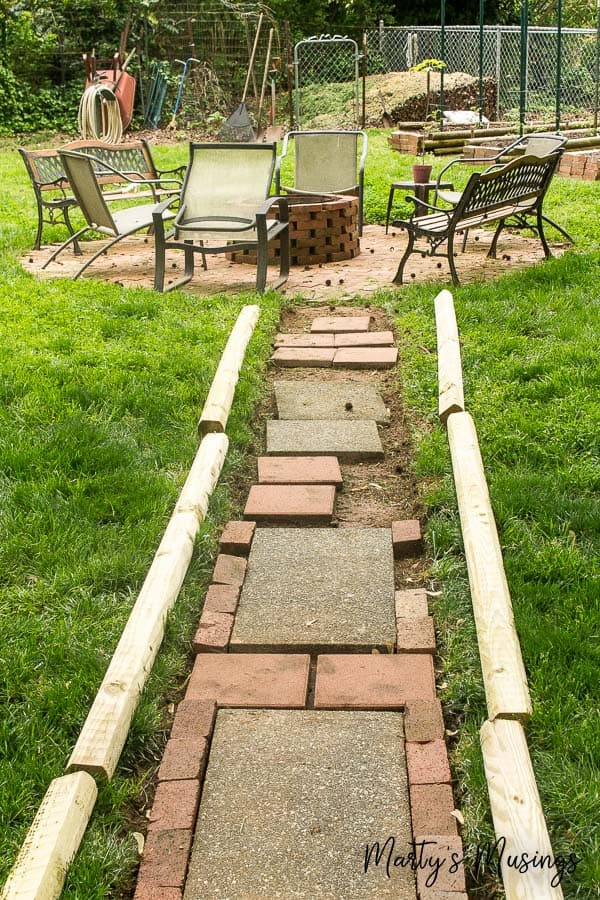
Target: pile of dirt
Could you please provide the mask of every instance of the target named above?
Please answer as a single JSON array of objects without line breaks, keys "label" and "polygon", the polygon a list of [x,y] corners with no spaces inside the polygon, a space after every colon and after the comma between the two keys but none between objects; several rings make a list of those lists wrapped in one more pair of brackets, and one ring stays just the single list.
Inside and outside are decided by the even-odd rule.
[{"label": "pile of dirt", "polygon": [[[382,127],[384,109],[394,126],[406,121],[422,121],[439,107],[440,73],[431,73],[429,104],[427,100],[427,74],[422,72],[403,71],[367,76],[365,88],[365,118],[367,127]],[[353,118],[352,93],[346,84],[335,85],[330,84],[304,88],[302,105],[307,109],[322,109],[308,121],[303,121],[303,127],[324,128],[339,126],[340,121]],[[479,98],[479,82],[477,78],[466,73],[455,72],[444,74],[445,107],[449,109],[466,110],[478,108]],[[494,79],[484,79],[484,114],[490,118],[495,118],[496,96],[496,85]]]}]

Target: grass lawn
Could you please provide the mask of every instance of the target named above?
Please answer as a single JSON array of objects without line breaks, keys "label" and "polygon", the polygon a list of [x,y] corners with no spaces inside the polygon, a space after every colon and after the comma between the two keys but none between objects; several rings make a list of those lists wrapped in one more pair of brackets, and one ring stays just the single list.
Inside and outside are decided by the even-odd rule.
[{"label": "grass lawn", "polygon": [[[13,150],[1,150],[0,175],[6,189],[0,236],[1,505],[0,666],[0,880],[6,875],[51,778],[61,774],[153,554],[196,449],[195,423],[220,353],[239,309],[252,295],[202,299],[182,293],[163,295],[85,280],[40,282],[22,272],[15,258],[32,244],[35,218],[33,196],[20,160]],[[463,351],[467,407],[476,420],[535,710],[527,735],[555,853],[576,853],[582,860],[564,886],[565,897],[597,898],[600,875],[598,722],[599,524],[598,383],[600,184],[556,179],[545,210],[574,234],[578,252],[489,284],[469,285],[454,291]],[[435,613],[445,668],[443,698],[455,738],[452,755],[468,850],[493,836],[477,732],[486,715],[445,432],[437,423],[433,287],[424,285],[381,292],[374,300],[391,310],[402,340],[402,386],[413,414],[417,466],[429,506],[428,536],[436,587]],[[229,431],[231,447],[191,568],[113,782],[101,789],[92,822],[69,874],[64,897],[91,900],[124,895],[137,861],[134,814],[153,776],[164,737],[165,707],[186,677],[187,650],[198,613],[198,600],[212,568],[216,529],[231,513],[237,477],[253,444],[252,421],[281,298],[267,294],[237,390]],[[372,132],[365,203],[368,221],[383,221],[390,179],[409,176],[411,161],[388,151],[384,133]],[[158,149],[159,164],[166,166],[185,160],[186,146]],[[488,874],[480,873],[481,897],[490,897]]]}]

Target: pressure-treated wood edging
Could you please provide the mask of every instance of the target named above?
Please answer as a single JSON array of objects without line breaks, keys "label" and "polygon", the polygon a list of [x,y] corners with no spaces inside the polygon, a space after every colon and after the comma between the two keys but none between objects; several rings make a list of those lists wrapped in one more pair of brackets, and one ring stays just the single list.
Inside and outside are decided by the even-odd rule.
[{"label": "pressure-treated wood edging", "polygon": [[[209,433],[204,436],[147,575],[68,763],[67,774],[53,780],[30,828],[2,892],[2,900],[54,900],[60,896],[68,868],[80,845],[96,801],[97,789],[93,776],[110,779],[114,773],[140,696],[162,641],[167,614],[176,601],[189,565],[200,524],[207,514],[210,497],[219,478],[228,448],[228,439],[225,433]],[[244,307],[233,330],[240,324],[236,345],[237,363],[232,362],[232,350],[227,367],[220,365],[219,388],[213,394],[221,404],[222,428],[226,423],[247,344],[258,319],[259,307]]]},{"label": "pressure-treated wood edging", "polygon": [[493,720],[499,716],[527,721],[532,711],[526,675],[514,621],[511,600],[504,568],[502,555],[474,424],[468,412],[450,414],[447,421],[448,435],[466,559],[489,717]]},{"label": "pressure-treated wood edging", "polygon": [[[464,396],[455,411],[447,399],[458,396],[449,389],[459,384],[462,395],[462,369],[452,294],[443,290],[435,301],[438,336],[440,416],[447,426],[485,689],[489,719],[481,728],[480,737],[490,803],[501,864],[502,877],[507,900],[562,900],[563,895],[532,766],[523,725],[532,713],[527,680],[513,618],[512,605],[475,427],[472,418],[464,409]],[[508,858],[524,860],[523,853],[529,861],[524,872],[508,864]]]},{"label": "pressure-treated wood edging", "polygon": [[459,338],[452,294],[447,290],[442,290],[436,297],[434,301],[437,335],[438,359],[438,375],[439,417],[445,423],[451,413],[465,411],[462,369]]},{"label": "pressure-treated wood edging", "polygon": [[[563,894],[560,884],[560,874],[554,865],[554,856],[547,829],[523,727],[519,722],[496,718],[494,722],[486,721],[480,730],[480,737],[495,832],[498,839],[506,841],[501,860],[502,877],[507,898],[523,900],[562,900]],[[507,864],[508,857],[523,860],[522,854],[526,854],[528,862],[537,858],[538,864],[521,865],[518,869]],[[548,862],[541,866],[538,861],[545,856]]]},{"label": "pressure-treated wood edging", "polygon": [[237,384],[247,345],[252,335],[260,314],[260,308],[256,305],[244,307],[240,313],[225,347],[202,411],[198,425],[199,434],[202,436],[209,432],[224,432],[232,404],[235,390]]}]

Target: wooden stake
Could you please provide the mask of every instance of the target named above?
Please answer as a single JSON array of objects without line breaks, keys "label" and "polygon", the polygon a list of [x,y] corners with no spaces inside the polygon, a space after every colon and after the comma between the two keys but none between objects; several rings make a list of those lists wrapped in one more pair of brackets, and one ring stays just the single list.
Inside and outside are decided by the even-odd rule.
[{"label": "wooden stake", "polygon": [[218,480],[228,447],[228,440],[225,434],[210,434],[203,439],[189,474],[130,616],[68,763],[67,771],[83,770],[110,779],[114,773],[142,689],[146,681],[163,638],[166,616],[178,595],[190,562],[199,525],[206,515],[210,496]]},{"label": "wooden stake", "polygon": [[68,867],[78,848],[85,831],[97,797],[97,788],[93,778],[84,771],[56,778],[52,781],[40,806],[2,891],[2,900],[53,900],[60,896]]},{"label": "wooden stake", "polygon": [[499,542],[475,428],[471,416],[464,411],[449,415],[447,426],[474,613],[489,717],[493,720],[499,716],[524,720],[529,718],[532,712],[525,671],[513,617],[512,606]]},{"label": "wooden stake", "polygon": [[260,314],[259,305],[244,306],[240,313],[225,347],[202,411],[198,426],[198,432],[202,436],[210,432],[224,432],[232,404],[247,345],[252,335]]},{"label": "wooden stake", "polygon": [[452,293],[443,289],[436,297],[434,301],[437,333],[438,364],[439,417],[444,423],[451,413],[464,411],[464,396],[462,370],[459,338]]},{"label": "wooden stake", "polygon": [[[501,864],[502,877],[507,900],[562,900],[563,894],[557,869],[554,865],[554,858],[523,728],[519,722],[500,719],[485,722],[480,731],[480,736],[491,808],[499,851],[504,846]],[[508,855],[521,861],[524,852],[528,859],[548,857],[544,865],[530,865],[525,872],[507,864]]]}]

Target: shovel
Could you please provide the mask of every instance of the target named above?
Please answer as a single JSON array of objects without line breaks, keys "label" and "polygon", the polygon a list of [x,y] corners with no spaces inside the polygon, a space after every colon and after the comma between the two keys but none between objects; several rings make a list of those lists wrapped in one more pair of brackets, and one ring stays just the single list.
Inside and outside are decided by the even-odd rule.
[{"label": "shovel", "polygon": [[219,134],[219,141],[246,142],[251,142],[255,140],[256,136],[251,124],[245,101],[252,71],[264,13],[260,13],[255,37],[250,58],[248,70],[240,104],[229,117],[224,124]]},{"label": "shovel", "polygon": [[261,122],[262,111],[265,94],[266,86],[269,71],[270,57],[274,30],[272,27],[269,32],[268,44],[266,53],[263,77],[257,115],[257,129],[256,138],[257,142],[264,142],[266,135],[266,129],[262,127]]}]

